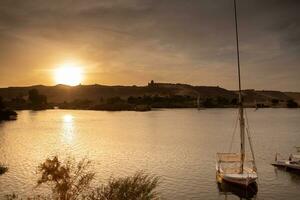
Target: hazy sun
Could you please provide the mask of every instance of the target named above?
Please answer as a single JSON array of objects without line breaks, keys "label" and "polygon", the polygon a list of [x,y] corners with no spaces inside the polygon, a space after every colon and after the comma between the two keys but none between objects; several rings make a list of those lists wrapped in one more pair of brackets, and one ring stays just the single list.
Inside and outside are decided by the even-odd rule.
[{"label": "hazy sun", "polygon": [[57,84],[63,84],[72,86],[79,85],[81,82],[83,78],[82,68],[77,65],[73,63],[65,63],[61,65],[55,70],[55,80]]}]

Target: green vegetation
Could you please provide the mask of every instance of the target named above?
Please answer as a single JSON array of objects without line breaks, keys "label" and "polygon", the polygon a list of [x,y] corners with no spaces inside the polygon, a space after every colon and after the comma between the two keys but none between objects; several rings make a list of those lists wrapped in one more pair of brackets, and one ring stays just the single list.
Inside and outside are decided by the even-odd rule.
[{"label": "green vegetation", "polygon": [[287,103],[287,107],[290,108],[297,108],[298,107],[298,103],[293,100],[288,100]]},{"label": "green vegetation", "polygon": [[272,99],[272,104],[274,105],[278,105],[279,104],[279,100],[277,99]]},{"label": "green vegetation", "polygon": [[78,164],[74,164],[71,159],[68,159],[63,163],[58,160],[58,157],[54,157],[53,159],[48,159],[43,163],[39,167],[39,172],[42,174],[38,180],[38,186],[42,184],[47,184],[51,187],[53,196],[56,198],[61,200],[78,199],[79,196],[83,194],[88,190],[93,179],[96,174],[88,170],[88,168],[90,161],[83,159]]},{"label": "green vegetation", "polygon": [[[37,195],[25,198],[26,199],[46,200],[50,199],[63,200],[77,200],[81,199],[88,200],[156,200],[160,199],[156,189],[159,183],[158,177],[149,175],[143,172],[138,172],[132,176],[121,178],[111,178],[107,184],[101,184],[98,187],[95,178],[95,173],[90,170],[91,163],[88,159],[83,159],[77,163],[73,159],[69,158],[64,161],[60,161],[56,155],[55,157],[46,159],[46,161],[39,166],[38,171],[40,176],[37,182],[37,186],[46,185],[51,188],[52,193],[48,196],[42,195]],[[6,199],[10,200],[17,199],[22,199],[15,194],[6,196]]]},{"label": "green vegetation", "polygon": [[[0,94],[4,99],[2,103],[7,107],[16,110],[26,110],[24,109],[37,110],[50,109],[56,107],[63,109],[98,110],[115,111],[120,111],[124,110],[133,111],[148,111],[154,108],[195,108],[199,106],[207,108],[221,108],[236,107],[238,103],[238,95],[236,91],[232,91],[216,86],[195,86],[184,84],[158,83],[152,81],[146,86],[120,86],[90,85],[81,85],[72,87],[63,85],[51,86],[41,86],[0,88]],[[296,107],[296,102],[300,102],[300,93],[288,93],[276,91],[271,91],[243,90],[244,107]]]},{"label": "green vegetation", "polygon": [[147,105],[153,108],[187,108],[196,107],[196,98],[189,96],[176,95],[162,96],[160,96],[156,95],[152,96],[145,95],[141,97],[134,97],[132,96],[128,97],[127,102],[132,105]]},{"label": "green vegetation", "polygon": [[[152,96],[148,95],[142,96],[131,96],[126,99],[122,99],[121,97],[113,97],[105,99],[101,98],[99,103],[95,104],[91,101],[85,100],[77,100],[70,103],[66,103],[59,105],[60,108],[73,109],[80,109],[103,110],[114,111],[127,110],[146,111],[151,110],[151,108],[197,108],[197,98],[191,96],[185,95],[187,96],[178,95],[160,96],[156,95]],[[237,102],[237,98],[228,98],[220,96],[214,98],[207,98],[199,100],[201,104],[200,106],[208,108],[219,107],[232,107],[236,106]]]},{"label": "green vegetation", "polygon": [[36,89],[31,89],[30,91],[29,89],[28,95],[28,99],[31,106],[31,109],[36,110],[42,110],[47,108],[47,97],[44,95],[39,94],[38,90]]},{"label": "green vegetation", "polygon": [[1,111],[1,107],[7,108],[9,108],[13,110],[43,110],[48,109],[53,107],[47,102],[47,96],[45,95],[40,94],[38,90],[36,89],[32,89],[27,92],[27,95],[21,93],[19,94],[15,97],[5,101],[0,96],[0,109]]},{"label": "green vegetation", "polygon": [[138,172],[132,176],[127,177],[123,178],[112,178],[108,183],[108,184],[96,189],[90,194],[87,197],[88,200],[129,200],[127,199],[134,200],[156,200],[160,199],[158,194],[155,190],[159,182],[158,177],[148,175],[143,172]]},{"label": "green vegetation", "polygon": [[132,105],[127,103],[127,101],[122,99],[119,97],[110,97],[112,98],[108,98],[105,100],[102,99],[102,103],[101,101],[97,104],[91,107],[92,110],[100,110],[117,111],[126,110],[130,111],[131,110],[135,110],[135,107]]},{"label": "green vegetation", "polygon": [[[127,98],[122,98],[118,96],[107,98],[105,99],[101,97],[97,103],[89,100],[76,100],[69,103],[67,102],[57,105],[63,109],[81,109],[96,110],[119,111],[125,110],[130,111],[148,111],[154,108],[197,108],[197,98],[192,96],[186,95],[173,95],[165,96],[153,95],[155,96],[147,95],[141,96],[130,96]],[[216,97],[200,98],[200,106],[207,108],[214,108],[235,107],[237,104],[237,98],[231,98],[218,96]]]},{"label": "green vegetation", "polygon": [[0,121],[5,120],[15,120],[17,116],[17,113],[15,111],[8,109],[3,109],[1,110],[0,111]]},{"label": "green vegetation", "polygon": [[8,167],[3,164],[0,163],[0,175],[1,175],[7,172],[8,171]]},{"label": "green vegetation", "polygon": [[4,105],[3,99],[0,95],[0,110],[4,109],[5,106]]},{"label": "green vegetation", "polygon": [[60,108],[73,109],[83,109],[100,110],[117,111],[124,110],[147,111],[152,109],[150,108],[191,108],[196,107],[196,100],[194,97],[186,96],[175,95],[171,96],[165,96],[167,97],[157,95],[153,96],[143,95],[145,96],[131,96],[127,98],[122,98],[118,96],[107,98],[101,98],[97,104],[91,101],[85,100],[77,100],[70,103],[65,102],[59,105]]},{"label": "green vegetation", "polygon": [[6,108],[4,103],[2,97],[0,97],[0,121],[5,120],[15,120],[17,116],[17,113],[14,111],[10,109]]},{"label": "green vegetation", "polygon": [[218,108],[231,107],[235,107],[237,104],[237,99],[235,98],[230,99],[225,97],[219,96],[215,98],[205,98],[202,102],[202,106],[206,108]]}]

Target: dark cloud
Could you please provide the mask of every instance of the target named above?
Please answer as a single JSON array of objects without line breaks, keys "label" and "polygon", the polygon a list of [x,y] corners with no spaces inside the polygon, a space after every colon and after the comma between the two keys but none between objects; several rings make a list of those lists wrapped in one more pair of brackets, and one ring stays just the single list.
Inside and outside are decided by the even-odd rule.
[{"label": "dark cloud", "polygon": [[[38,71],[37,76],[43,73],[65,58],[74,57],[92,63],[88,73],[87,83],[97,82],[107,84],[145,84],[150,79],[155,79],[159,81],[182,82],[205,85],[218,85],[230,88],[236,88],[236,63],[233,6],[232,0],[94,0],[83,1],[79,0],[53,0],[49,1],[35,0],[1,0],[0,8],[0,73],[8,75],[13,68],[18,71],[17,77],[22,77],[22,81],[11,82],[8,78],[0,80],[0,85],[5,86],[15,84],[35,84],[39,81],[45,84],[51,84],[50,80],[22,76],[30,70],[34,72]],[[300,0],[238,0],[238,8],[243,79],[245,87],[263,89],[261,88],[299,91],[300,79],[295,75],[300,75],[299,61],[300,39],[299,16]]]}]

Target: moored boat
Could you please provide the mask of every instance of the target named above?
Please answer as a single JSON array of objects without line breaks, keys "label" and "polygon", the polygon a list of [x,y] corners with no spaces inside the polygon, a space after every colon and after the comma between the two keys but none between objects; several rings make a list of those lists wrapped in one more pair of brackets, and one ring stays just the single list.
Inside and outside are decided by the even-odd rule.
[{"label": "moored boat", "polygon": [[[249,163],[249,167],[244,166],[242,172],[240,168],[241,156],[241,155],[237,153],[218,153],[217,156],[217,163],[216,167],[217,173],[217,180],[220,184],[223,181],[230,183],[247,186],[251,184],[255,183],[258,176],[257,175],[256,169],[250,166],[252,162],[252,166],[254,166],[253,162],[255,161],[251,160],[248,160],[243,163]],[[226,166],[223,165],[228,165]]]},{"label": "moored boat", "polygon": [[[238,73],[239,95],[239,118],[240,140],[240,153],[217,153],[216,173],[217,181],[220,183],[224,181],[235,184],[244,186],[248,186],[256,182],[257,177],[257,171],[252,143],[249,130],[249,124],[246,129],[245,113],[243,105],[242,91],[241,86],[240,66],[239,57],[239,51],[238,28],[237,19],[236,4],[236,0],[234,0],[235,24],[236,29],[237,61]],[[245,138],[246,134],[248,136],[248,140],[251,153],[251,159],[246,159],[245,142]]]},{"label": "moored boat", "polygon": [[279,155],[277,152],[275,156],[275,161],[272,163],[270,163],[274,166],[283,168],[287,170],[297,170],[295,171],[300,172],[300,155],[298,154],[290,154],[289,158],[287,159],[278,159]]}]

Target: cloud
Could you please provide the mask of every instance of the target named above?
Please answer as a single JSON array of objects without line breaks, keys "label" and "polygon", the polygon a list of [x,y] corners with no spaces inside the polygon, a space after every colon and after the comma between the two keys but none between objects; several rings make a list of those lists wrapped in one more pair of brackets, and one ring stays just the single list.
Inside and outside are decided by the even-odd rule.
[{"label": "cloud", "polygon": [[[49,1],[29,0],[25,1],[19,0],[12,1],[4,0],[0,2],[0,73],[8,74],[10,70],[4,68],[19,70],[19,77],[26,70],[34,70],[41,67],[48,68],[67,57],[74,57],[93,64],[94,75],[86,79],[88,84],[94,82],[108,84],[146,84],[148,80],[156,78],[160,81],[182,82],[206,85],[218,85],[232,89],[236,87],[236,65],[233,5],[233,1],[201,0],[104,0],[100,1],[94,0],[83,1],[75,0],[59,0]],[[239,25],[243,79],[245,87],[261,89],[262,88],[299,91],[300,81],[293,74],[300,74],[299,63],[300,36],[298,11],[300,7],[299,1],[295,0],[239,0],[238,5]],[[11,85],[10,80],[0,80],[0,85]],[[96,75],[99,71],[106,74],[104,79]],[[50,78],[43,84],[51,84]],[[31,80],[46,81],[32,78],[25,83]],[[24,81],[17,83],[22,85]]]}]

